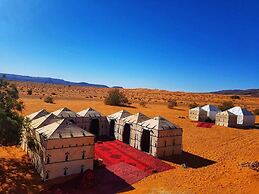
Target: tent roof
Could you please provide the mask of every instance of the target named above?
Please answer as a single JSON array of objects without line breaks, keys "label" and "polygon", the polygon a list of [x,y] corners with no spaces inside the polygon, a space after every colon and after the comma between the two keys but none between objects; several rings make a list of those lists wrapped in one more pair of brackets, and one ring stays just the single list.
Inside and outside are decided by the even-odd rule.
[{"label": "tent roof", "polygon": [[130,123],[134,123],[136,124],[147,120],[150,119],[150,118],[145,115],[141,113],[136,113],[138,114],[131,115],[127,117],[123,118],[123,121]]},{"label": "tent roof", "polygon": [[122,111],[119,111],[115,113],[108,116],[106,116],[110,119],[121,119],[127,117],[131,115],[128,111],[124,110],[120,110]]},{"label": "tent roof", "polygon": [[180,129],[180,127],[163,118],[163,117],[158,116],[156,117],[155,117],[146,121],[139,123],[140,126],[151,129],[160,130],[165,130]]},{"label": "tent roof", "polygon": [[226,111],[223,111],[216,114],[223,115],[227,114],[230,115],[235,115],[233,113],[228,111],[229,110],[224,110]]},{"label": "tent roof", "polygon": [[206,105],[200,108],[204,109],[202,110],[209,111],[215,111],[219,112],[221,110],[216,107],[212,105]]},{"label": "tent roof", "polygon": [[94,136],[94,135],[82,129],[74,124],[70,123],[72,122],[68,122],[64,119],[62,119],[60,120],[55,122],[40,128],[36,129],[36,131],[46,139],[53,139],[68,138],[79,137],[90,136]]},{"label": "tent roof", "polygon": [[189,110],[199,110],[200,112],[201,108],[202,107],[197,106],[199,107],[196,107]]},{"label": "tent roof", "polygon": [[83,117],[101,117],[102,115],[98,112],[90,107],[91,108],[88,108],[77,113],[79,115]]},{"label": "tent roof", "polygon": [[35,119],[31,121],[31,125],[34,129],[40,127],[42,124],[47,123],[49,124],[51,121],[49,121],[53,119],[57,117],[53,114],[51,113],[50,113],[50,114],[43,116],[39,118]]},{"label": "tent roof", "polygon": [[44,109],[42,109],[38,111],[26,116],[27,118],[31,120],[36,119],[38,118],[46,115],[50,113]]},{"label": "tent roof", "polygon": [[52,112],[55,116],[63,118],[72,117],[79,117],[81,116],[76,113],[65,107],[63,108],[62,108],[53,112]]},{"label": "tent roof", "polygon": [[244,108],[242,108],[238,106],[228,109],[228,111],[236,115],[243,115],[250,116],[254,116],[251,112]]}]

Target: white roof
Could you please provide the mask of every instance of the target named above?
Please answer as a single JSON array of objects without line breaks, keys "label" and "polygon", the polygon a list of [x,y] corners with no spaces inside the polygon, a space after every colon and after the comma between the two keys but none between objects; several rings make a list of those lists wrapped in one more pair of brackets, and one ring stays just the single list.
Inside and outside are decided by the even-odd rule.
[{"label": "white roof", "polygon": [[204,109],[203,110],[208,111],[212,111],[221,112],[219,111],[221,110],[216,107],[212,105],[206,105],[200,108]]},{"label": "white roof", "polygon": [[91,108],[88,108],[77,113],[79,115],[83,117],[101,117],[102,115],[98,112],[90,107]]},{"label": "white roof", "polygon": [[123,122],[124,121],[128,123],[134,123],[136,124],[147,120],[150,119],[150,118],[145,115],[141,113],[136,113],[138,114],[131,115],[127,117],[123,118]]},{"label": "white roof", "polygon": [[196,107],[189,110],[195,110],[199,111],[202,110],[201,107],[197,106],[199,107]]},{"label": "white roof", "polygon": [[121,119],[127,117],[131,115],[130,113],[124,110],[120,110],[122,111],[119,111],[111,115],[107,116],[109,119],[116,119],[114,120]]},{"label": "white roof", "polygon": [[53,112],[52,113],[56,116],[62,118],[73,117],[71,118],[75,117],[79,117],[81,116],[76,113],[65,107],[60,109],[59,109]]},{"label": "white roof", "polygon": [[244,108],[242,108],[238,106],[228,109],[228,111],[236,115],[243,115],[250,116],[254,116],[251,112]]},{"label": "white roof", "polygon": [[57,117],[53,114],[51,112],[50,114],[43,116],[39,118],[35,119],[31,121],[31,125],[34,129],[39,127],[50,123],[50,119],[51,120],[55,118]]},{"label": "white roof", "polygon": [[46,115],[50,113],[48,112],[44,109],[42,109],[38,111],[26,116],[29,120],[37,119],[38,118]]},{"label": "white roof", "polygon": [[180,127],[163,118],[163,117],[158,116],[156,117],[155,117],[146,121],[139,123],[140,126],[151,129],[162,130],[181,129],[180,128]]},{"label": "white roof", "polygon": [[65,119],[61,119],[61,120],[55,122],[40,128],[36,129],[36,131],[46,139],[53,139],[68,138],[79,137],[90,136],[94,136],[94,135],[84,130],[76,125],[66,121]]}]

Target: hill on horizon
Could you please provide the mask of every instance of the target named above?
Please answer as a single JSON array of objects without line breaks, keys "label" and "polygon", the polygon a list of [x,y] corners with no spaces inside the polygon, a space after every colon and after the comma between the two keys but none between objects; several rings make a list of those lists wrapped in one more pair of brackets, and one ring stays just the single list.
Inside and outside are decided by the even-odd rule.
[{"label": "hill on horizon", "polygon": [[[46,77],[38,77],[28,76],[13,74],[4,73],[0,73],[0,77],[5,77],[5,79],[13,81],[33,82],[39,83],[54,84],[65,85],[82,86],[90,87],[103,88],[110,88],[109,86],[100,84],[95,84],[84,82],[75,82],[67,81],[62,79]],[[111,88],[123,88],[119,86],[118,86],[114,86]]]}]

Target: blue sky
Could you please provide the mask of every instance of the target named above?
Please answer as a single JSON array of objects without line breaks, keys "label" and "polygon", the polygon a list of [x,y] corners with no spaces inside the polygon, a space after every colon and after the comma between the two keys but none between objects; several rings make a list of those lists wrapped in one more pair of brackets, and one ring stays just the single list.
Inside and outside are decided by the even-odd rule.
[{"label": "blue sky", "polygon": [[186,91],[211,91],[225,89],[259,88],[259,1],[255,0],[157,0],[91,0],[87,1],[39,0],[0,0],[0,72],[37,76],[45,76],[65,79],[72,81],[83,81],[104,84],[111,86],[118,85],[131,88],[142,87]]}]

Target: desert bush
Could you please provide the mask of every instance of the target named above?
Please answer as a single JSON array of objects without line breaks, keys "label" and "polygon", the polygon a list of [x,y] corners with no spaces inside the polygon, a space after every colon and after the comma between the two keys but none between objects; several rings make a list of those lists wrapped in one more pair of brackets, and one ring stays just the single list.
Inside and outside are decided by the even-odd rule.
[{"label": "desert bush", "polygon": [[232,101],[223,101],[219,107],[220,110],[223,111],[224,111],[233,107],[234,107],[234,105]]},{"label": "desert bush", "polygon": [[143,107],[146,107],[147,102],[146,104],[146,102],[142,100],[142,101],[139,102],[139,105]]},{"label": "desert bush", "polygon": [[53,97],[51,96],[47,96],[44,98],[44,102],[49,103],[54,103]]},{"label": "desert bush", "polygon": [[255,109],[254,112],[255,115],[259,115],[259,109]]},{"label": "desert bush", "polygon": [[27,95],[32,95],[32,91],[33,93],[32,89],[28,89],[27,91]]},{"label": "desert bush", "polygon": [[126,96],[121,92],[120,91],[119,89],[113,89],[108,92],[108,96],[104,99],[104,103],[107,105],[120,106],[128,104],[128,100]]},{"label": "desert bush", "polygon": [[173,109],[176,105],[177,107],[177,101],[173,99],[172,99],[168,100],[168,101],[167,105],[169,109]]},{"label": "desert bush", "polygon": [[241,99],[240,96],[236,95],[234,95],[229,98],[233,99]]},{"label": "desert bush", "polygon": [[56,95],[56,93],[54,92],[52,92],[51,95]]}]

